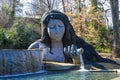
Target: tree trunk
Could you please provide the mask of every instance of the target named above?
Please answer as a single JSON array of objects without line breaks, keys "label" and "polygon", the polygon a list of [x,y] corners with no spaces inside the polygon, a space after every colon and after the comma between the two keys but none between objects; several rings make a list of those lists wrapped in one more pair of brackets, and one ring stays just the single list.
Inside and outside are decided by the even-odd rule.
[{"label": "tree trunk", "polygon": [[[92,14],[95,14],[97,12],[97,8],[98,4],[97,6],[97,0],[91,0],[92,6],[93,7],[91,11]],[[94,24],[95,22],[94,27],[97,31],[99,27],[99,23],[95,20],[93,20]],[[98,18],[98,15],[95,17]]]},{"label": "tree trunk", "polygon": [[13,25],[15,17],[15,9],[16,5],[15,7],[16,1],[17,0],[13,0],[11,6],[12,4],[12,10],[10,11],[10,15],[8,21],[4,26],[4,28],[9,28]]},{"label": "tree trunk", "polygon": [[81,12],[82,5],[81,0],[75,0],[76,6],[76,12],[79,13]]},{"label": "tree trunk", "polygon": [[94,7],[93,11],[96,12],[97,10],[97,0],[91,0],[92,6],[93,7]]},{"label": "tree trunk", "polygon": [[112,53],[113,57],[120,57],[120,48],[119,35],[119,9],[118,0],[110,0],[111,9],[112,15],[113,29],[113,55]]},{"label": "tree trunk", "polygon": [[63,12],[66,12],[65,7],[65,5],[64,0],[62,0]]}]

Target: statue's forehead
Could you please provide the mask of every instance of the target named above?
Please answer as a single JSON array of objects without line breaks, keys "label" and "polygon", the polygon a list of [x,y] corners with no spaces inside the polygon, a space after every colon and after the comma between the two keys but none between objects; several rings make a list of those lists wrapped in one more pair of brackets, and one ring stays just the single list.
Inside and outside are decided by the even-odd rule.
[{"label": "statue's forehead", "polygon": [[63,22],[59,19],[51,19],[50,18],[49,23],[56,23],[63,24]]}]

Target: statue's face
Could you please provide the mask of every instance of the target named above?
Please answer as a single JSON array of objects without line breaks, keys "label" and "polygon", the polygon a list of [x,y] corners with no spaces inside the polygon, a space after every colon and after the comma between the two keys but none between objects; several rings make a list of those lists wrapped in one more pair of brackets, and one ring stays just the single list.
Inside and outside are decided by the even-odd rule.
[{"label": "statue's face", "polygon": [[55,19],[50,19],[49,23],[48,24],[47,30],[50,38],[53,40],[58,41],[62,40],[65,30],[65,26],[63,22],[61,20]]}]

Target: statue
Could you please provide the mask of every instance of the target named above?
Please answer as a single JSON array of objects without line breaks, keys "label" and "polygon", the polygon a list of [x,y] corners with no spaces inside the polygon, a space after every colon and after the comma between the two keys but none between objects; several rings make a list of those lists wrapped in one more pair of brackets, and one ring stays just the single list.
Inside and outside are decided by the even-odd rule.
[{"label": "statue", "polygon": [[77,53],[77,49],[82,48],[84,49],[84,54],[82,54],[83,58],[85,64],[92,64],[92,65],[103,69],[105,68],[101,65],[96,63],[97,62],[105,62],[117,64],[116,62],[109,59],[102,58],[101,56],[97,54],[97,53],[91,45],[87,43],[82,39],[80,38],[76,35],[74,30],[67,16],[63,13],[58,11],[52,10],[47,12],[42,16],[41,21],[41,29],[42,27],[41,35],[41,39],[38,40],[31,44],[28,49],[35,49],[37,48],[42,49],[46,49],[47,53],[44,55],[44,59],[50,61],[64,62],[71,63],[76,63],[74,64],[80,63],[78,59],[79,59],[78,55],[75,53]]},{"label": "statue", "polygon": [[72,58],[76,57],[77,59],[77,55],[76,53],[77,49],[76,42],[76,36],[73,28],[69,21],[67,16],[64,14],[58,11],[56,11],[52,10],[54,11],[50,11],[46,13],[45,13],[41,19],[41,29],[42,27],[41,39],[36,41],[30,45],[28,49],[34,49],[38,48],[41,49],[46,48],[47,52],[44,56],[44,59],[47,60],[61,62],[71,62],[69,63],[73,62],[72,59]]}]

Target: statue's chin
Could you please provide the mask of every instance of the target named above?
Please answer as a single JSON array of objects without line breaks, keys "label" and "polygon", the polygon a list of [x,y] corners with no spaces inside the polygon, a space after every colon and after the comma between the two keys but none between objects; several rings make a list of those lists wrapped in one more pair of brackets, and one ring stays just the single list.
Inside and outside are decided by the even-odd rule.
[{"label": "statue's chin", "polygon": [[56,41],[61,41],[61,39],[53,39]]},{"label": "statue's chin", "polygon": [[54,37],[54,39],[52,40],[57,41],[61,41],[63,39],[60,37]]}]

